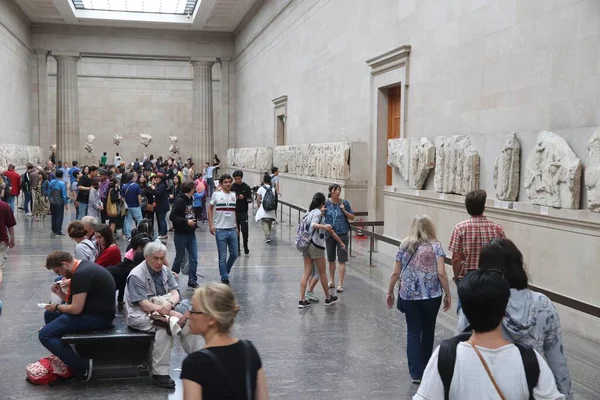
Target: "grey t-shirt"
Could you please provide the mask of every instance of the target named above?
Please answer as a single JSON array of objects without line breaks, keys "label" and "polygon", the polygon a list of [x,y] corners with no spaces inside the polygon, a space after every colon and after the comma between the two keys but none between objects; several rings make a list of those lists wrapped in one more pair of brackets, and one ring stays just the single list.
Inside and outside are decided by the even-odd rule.
[{"label": "grey t-shirt", "polygon": [[311,210],[307,216],[307,221],[312,241],[316,246],[323,248],[326,246],[325,231],[318,229],[314,229],[312,225],[314,224],[318,224],[322,223],[322,219],[323,217],[322,213],[320,209]]},{"label": "grey t-shirt", "polygon": [[96,248],[93,242],[89,239],[85,239],[76,245],[75,250],[75,259],[82,260],[95,261],[98,253]]},{"label": "grey t-shirt", "polygon": [[[143,300],[148,300],[152,295],[147,292],[145,282],[137,276],[131,275],[128,279],[128,293],[131,303],[135,304]],[[164,295],[163,291],[163,286],[156,283],[160,282],[163,283],[165,278],[168,286],[168,291],[174,290],[178,290],[178,285],[171,270],[168,268],[163,266],[162,272],[157,273],[148,268],[155,283],[156,295]]]}]

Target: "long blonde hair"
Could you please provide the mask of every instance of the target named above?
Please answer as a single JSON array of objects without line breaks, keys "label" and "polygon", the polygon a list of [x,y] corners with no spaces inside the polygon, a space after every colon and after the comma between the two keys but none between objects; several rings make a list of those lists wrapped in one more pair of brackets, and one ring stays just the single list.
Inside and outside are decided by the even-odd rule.
[{"label": "long blonde hair", "polygon": [[401,243],[400,248],[411,254],[415,252],[417,248],[421,243],[433,241],[437,240],[435,228],[433,221],[428,215],[422,214],[417,214],[414,218],[409,230],[407,237],[404,238]]},{"label": "long blonde hair", "polygon": [[200,287],[194,292],[193,299],[199,303],[200,309],[199,310],[215,319],[218,331],[222,333],[229,333],[240,307],[237,302],[234,294],[231,288],[227,285],[219,283],[210,283]]}]

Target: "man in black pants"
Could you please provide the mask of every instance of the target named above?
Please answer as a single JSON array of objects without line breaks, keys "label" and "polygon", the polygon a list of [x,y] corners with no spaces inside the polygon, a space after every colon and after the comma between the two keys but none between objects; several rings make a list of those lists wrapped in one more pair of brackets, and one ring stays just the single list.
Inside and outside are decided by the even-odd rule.
[{"label": "man in black pants", "polygon": [[[249,202],[252,202],[252,193],[251,189],[247,184],[243,182],[243,172],[240,170],[236,170],[233,174],[234,182],[231,189],[236,195],[236,215],[237,225],[243,236],[244,252],[247,256],[249,254],[248,241],[248,206]],[[238,255],[241,255],[241,249],[239,245],[239,235],[238,237]]]}]

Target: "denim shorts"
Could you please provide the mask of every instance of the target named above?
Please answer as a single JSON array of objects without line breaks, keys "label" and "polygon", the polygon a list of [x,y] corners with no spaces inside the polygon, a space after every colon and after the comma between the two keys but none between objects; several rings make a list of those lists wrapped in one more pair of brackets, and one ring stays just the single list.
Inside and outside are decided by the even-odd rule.
[{"label": "denim shorts", "polygon": [[348,234],[338,234],[339,237],[342,241],[346,247],[346,249],[342,249],[338,242],[332,237],[328,236],[326,240],[326,246],[327,260],[330,262],[336,262],[336,255],[337,259],[340,263],[346,263],[348,260],[348,253],[347,249],[349,241],[349,237]]}]

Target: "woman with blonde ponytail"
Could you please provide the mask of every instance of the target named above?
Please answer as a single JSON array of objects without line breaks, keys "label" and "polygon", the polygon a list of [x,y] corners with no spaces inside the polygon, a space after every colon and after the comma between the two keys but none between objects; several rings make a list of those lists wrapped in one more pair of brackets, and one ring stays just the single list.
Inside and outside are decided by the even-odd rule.
[{"label": "woman with blonde ponytail", "polygon": [[181,377],[184,387],[184,400],[231,399],[246,399],[267,400],[269,396],[265,374],[259,354],[251,342],[233,337],[230,332],[240,307],[237,303],[233,291],[228,285],[212,283],[198,288],[193,295],[191,309],[186,312],[191,333],[202,335],[206,341],[203,349],[187,356],[182,365]]},{"label": "woman with blonde ponytail", "polygon": [[405,314],[407,326],[407,354],[410,374],[414,383],[419,384],[425,368],[432,354],[436,319],[442,300],[442,289],[444,294],[443,303],[443,308],[445,312],[451,307],[451,297],[444,262],[445,253],[441,244],[437,239],[433,222],[428,215],[416,215],[410,227],[407,237],[403,239],[398,249],[394,270],[391,276],[386,300],[388,308],[392,308],[394,301],[393,289],[397,281],[400,280],[397,308]]}]

